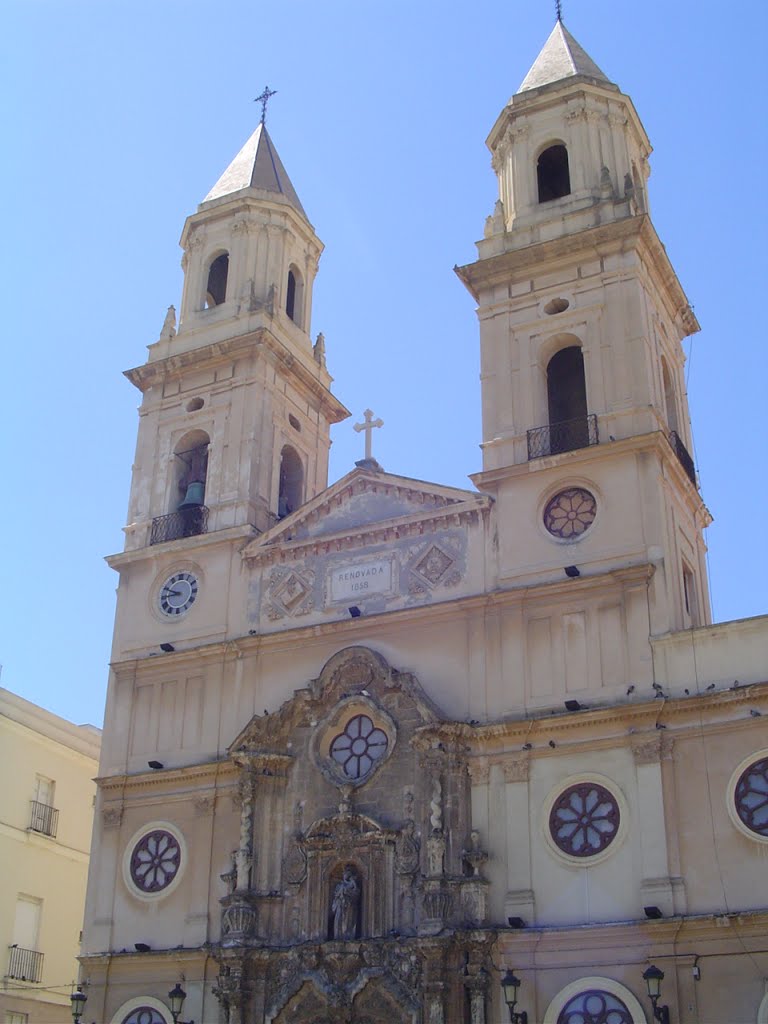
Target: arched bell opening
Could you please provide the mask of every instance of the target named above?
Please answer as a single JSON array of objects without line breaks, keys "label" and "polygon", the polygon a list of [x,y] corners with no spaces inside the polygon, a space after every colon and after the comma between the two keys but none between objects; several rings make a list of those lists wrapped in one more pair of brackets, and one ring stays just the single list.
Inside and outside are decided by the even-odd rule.
[{"label": "arched bell opening", "polygon": [[550,450],[552,454],[584,447],[589,444],[589,428],[583,355],[580,345],[572,345],[558,351],[550,360],[547,367],[547,392],[550,435]]},{"label": "arched bell opening", "polygon": [[184,536],[193,536],[203,531],[201,524],[204,516],[210,439],[206,432],[198,430],[184,435],[174,448],[173,480],[171,488],[169,512],[179,513],[184,521]]},{"label": "arched bell opening", "polygon": [[208,272],[204,303],[206,309],[222,304],[226,299],[229,262],[229,255],[226,251],[216,256],[210,264]]},{"label": "arched bell opening", "polygon": [[287,278],[286,289],[286,300],[285,307],[287,315],[301,328],[303,323],[304,285],[302,275],[296,266],[292,265],[289,269]]},{"label": "arched bell opening", "polygon": [[283,518],[297,509],[303,503],[304,471],[302,461],[295,449],[289,445],[285,445],[281,451],[278,505],[278,517]]},{"label": "arched bell opening", "polygon": [[677,405],[676,394],[673,380],[666,361],[662,356],[662,380],[664,395],[664,406],[666,419],[669,429],[679,435],[679,426],[677,412]]},{"label": "arched bell opening", "polygon": [[537,167],[538,201],[542,203],[568,195],[571,191],[569,164],[567,149],[561,142],[547,148],[538,156]]}]

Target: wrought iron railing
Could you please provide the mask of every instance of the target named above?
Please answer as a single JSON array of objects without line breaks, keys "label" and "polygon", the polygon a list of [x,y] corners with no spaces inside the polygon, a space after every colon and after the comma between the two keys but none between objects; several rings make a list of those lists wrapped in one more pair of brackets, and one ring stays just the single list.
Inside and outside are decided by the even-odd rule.
[{"label": "wrought iron railing", "polygon": [[31,811],[29,829],[36,832],[52,837],[56,837],[58,825],[59,810],[49,805],[33,800],[31,802]]},{"label": "wrought iron railing", "polygon": [[150,544],[152,545],[187,537],[203,534],[207,532],[209,510],[205,505],[193,507],[158,517],[153,518],[150,539]]},{"label": "wrought iron railing", "polygon": [[527,430],[528,460],[578,449],[598,444],[598,428],[597,417],[593,414]]},{"label": "wrought iron railing", "polygon": [[696,472],[694,462],[684,443],[676,431],[671,431],[668,435],[668,439],[680,462],[683,468],[694,486],[697,486]]},{"label": "wrought iron railing", "polygon": [[30,982],[40,982],[42,978],[42,973],[44,953],[22,948],[13,944],[9,949],[9,962],[7,978]]}]

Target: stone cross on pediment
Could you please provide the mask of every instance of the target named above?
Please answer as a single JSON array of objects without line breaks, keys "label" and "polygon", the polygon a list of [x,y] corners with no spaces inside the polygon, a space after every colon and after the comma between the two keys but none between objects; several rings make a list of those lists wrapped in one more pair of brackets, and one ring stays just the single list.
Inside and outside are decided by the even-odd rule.
[{"label": "stone cross on pediment", "polygon": [[[365,431],[365,457],[362,464],[375,462],[372,455],[372,429],[383,427],[384,423],[382,419],[378,418],[374,420],[372,410],[366,409],[364,412],[364,423],[354,423],[353,428],[357,433]],[[358,461],[357,465],[361,465]]]}]

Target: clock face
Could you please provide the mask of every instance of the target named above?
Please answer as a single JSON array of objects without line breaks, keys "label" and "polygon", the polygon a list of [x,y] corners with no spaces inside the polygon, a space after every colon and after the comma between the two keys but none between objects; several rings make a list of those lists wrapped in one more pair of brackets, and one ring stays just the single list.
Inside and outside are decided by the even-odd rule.
[{"label": "clock face", "polygon": [[159,607],[162,613],[168,616],[177,616],[187,611],[195,601],[199,586],[197,578],[189,572],[178,572],[168,578],[163,584],[159,594]]}]

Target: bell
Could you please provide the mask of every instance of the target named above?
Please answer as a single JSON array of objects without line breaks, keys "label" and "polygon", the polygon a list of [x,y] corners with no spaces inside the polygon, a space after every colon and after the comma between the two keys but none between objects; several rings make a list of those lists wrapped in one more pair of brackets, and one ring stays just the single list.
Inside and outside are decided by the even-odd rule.
[{"label": "bell", "polygon": [[184,500],[178,505],[178,510],[182,511],[193,508],[199,507],[203,505],[205,486],[203,482],[191,482],[188,486]]}]

